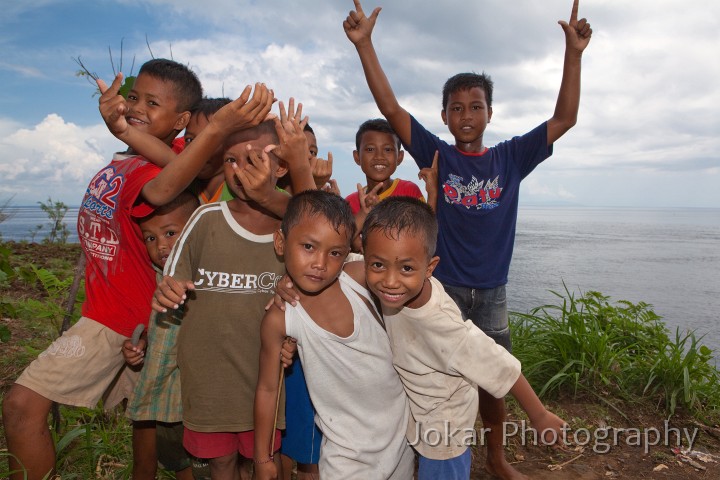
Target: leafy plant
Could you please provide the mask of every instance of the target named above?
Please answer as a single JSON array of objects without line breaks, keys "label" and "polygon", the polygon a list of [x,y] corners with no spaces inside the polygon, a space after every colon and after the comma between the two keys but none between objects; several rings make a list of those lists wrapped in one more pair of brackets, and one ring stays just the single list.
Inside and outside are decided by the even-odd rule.
[{"label": "leafy plant", "polygon": [[611,304],[608,297],[593,291],[575,297],[566,287],[563,295],[553,292],[560,300],[559,305],[545,305],[532,310],[529,314],[512,313],[514,354],[522,361],[524,374],[542,396],[566,392],[591,394],[604,401],[602,393],[618,398],[645,396],[659,397],[659,402],[664,403],[666,412],[672,416],[680,405],[696,416],[718,413],[720,402],[720,374],[712,361],[712,351],[697,340],[693,331],[683,335],[677,330],[674,341],[670,340],[667,329],[650,304],[621,301]]}]

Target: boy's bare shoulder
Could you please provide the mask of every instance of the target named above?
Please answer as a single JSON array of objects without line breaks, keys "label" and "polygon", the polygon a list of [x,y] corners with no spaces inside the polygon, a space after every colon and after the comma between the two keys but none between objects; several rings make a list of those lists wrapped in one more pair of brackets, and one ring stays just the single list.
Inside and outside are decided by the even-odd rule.
[{"label": "boy's bare shoulder", "polygon": [[351,261],[344,264],[343,271],[347,274],[354,280],[362,286],[366,286],[365,273],[365,266],[363,261]]}]

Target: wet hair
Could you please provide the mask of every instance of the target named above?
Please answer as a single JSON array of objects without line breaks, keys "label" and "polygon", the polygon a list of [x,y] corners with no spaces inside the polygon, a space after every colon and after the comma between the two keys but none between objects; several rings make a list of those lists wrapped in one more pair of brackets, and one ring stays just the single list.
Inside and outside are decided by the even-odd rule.
[{"label": "wet hair", "polygon": [[139,224],[156,216],[165,215],[177,209],[182,209],[186,210],[188,220],[192,214],[200,205],[198,196],[188,190],[184,190],[170,202],[157,208],[149,215],[138,220]]},{"label": "wet hair", "polygon": [[224,106],[231,102],[231,99],[227,98],[213,98],[203,97],[195,106],[195,107],[192,111],[192,115],[203,115],[207,119],[208,119]]},{"label": "wet hair", "polygon": [[303,219],[307,221],[313,217],[321,217],[327,220],[337,232],[344,226],[348,236],[348,247],[356,232],[356,223],[348,202],[341,197],[332,193],[321,190],[306,190],[295,195],[291,198],[281,224],[282,233],[287,237],[289,231]]},{"label": "wet hair", "polygon": [[356,134],[356,148],[359,152],[363,135],[369,131],[373,131],[390,134],[394,137],[396,146],[399,151],[401,148],[401,143],[399,138],[396,133],[392,128],[387,120],[380,118],[372,119],[363,122],[360,126]]},{"label": "wet hair", "polygon": [[438,229],[437,221],[431,207],[424,202],[414,197],[394,196],[383,200],[373,207],[364,222],[361,234],[363,249],[366,245],[368,234],[375,231],[383,233],[389,239],[397,240],[402,235],[410,235],[422,237],[428,259],[434,255],[436,244]]},{"label": "wet hair", "polygon": [[442,97],[442,107],[444,111],[447,107],[449,97],[452,93],[477,87],[481,88],[485,93],[486,102],[488,107],[492,107],[493,82],[490,77],[484,73],[481,74],[473,73],[460,73],[455,75],[447,80],[443,88]]},{"label": "wet hair", "polygon": [[178,112],[192,111],[202,98],[202,87],[197,75],[186,66],[172,60],[158,58],[150,60],[143,64],[138,73],[138,76],[143,74],[151,76],[162,81],[171,83],[174,87]]}]

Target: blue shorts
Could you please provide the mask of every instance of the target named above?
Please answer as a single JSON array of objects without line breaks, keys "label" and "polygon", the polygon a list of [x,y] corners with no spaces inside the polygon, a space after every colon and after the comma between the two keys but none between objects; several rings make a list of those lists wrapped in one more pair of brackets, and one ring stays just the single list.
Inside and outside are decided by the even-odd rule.
[{"label": "blue shorts", "polygon": [[300,359],[296,357],[291,367],[286,370],[285,380],[286,396],[286,429],[283,434],[280,452],[301,464],[318,464],[322,435],[314,421],[315,411],[310,399]]},{"label": "blue shorts", "polygon": [[476,289],[465,287],[460,287],[443,284],[446,292],[455,302],[459,308],[463,319],[470,319],[487,335],[492,338],[500,345],[512,353],[512,348],[508,318],[505,285],[487,289]]},{"label": "blue shorts", "polygon": [[453,458],[444,460],[436,460],[430,459],[418,454],[418,480],[434,480],[438,479],[447,480],[469,480],[471,467],[471,451],[468,447],[463,454]]}]

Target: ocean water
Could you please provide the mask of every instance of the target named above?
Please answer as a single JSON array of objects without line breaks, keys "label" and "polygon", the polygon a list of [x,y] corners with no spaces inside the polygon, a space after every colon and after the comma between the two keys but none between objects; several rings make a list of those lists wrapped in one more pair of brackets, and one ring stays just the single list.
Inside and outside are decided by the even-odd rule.
[{"label": "ocean water", "polygon": [[[547,207],[520,206],[514,254],[507,286],[509,309],[524,312],[534,307],[558,301],[551,291],[564,292],[563,282],[575,296],[593,289],[611,297],[611,301],[625,300],[652,304],[655,312],[662,316],[673,334],[677,327],[683,332],[693,329],[720,357],[720,236],[720,209],[647,209],[625,208]],[[36,206],[13,208],[16,215],[0,224],[0,234],[4,240],[29,240],[36,225],[45,225],[35,236],[36,242],[46,237],[50,227],[46,215]],[[71,234],[69,241],[77,242],[76,223],[78,208],[69,209],[65,219]]]},{"label": "ocean water", "polygon": [[703,342],[720,356],[720,223],[720,209],[651,209],[617,208],[521,207],[519,212],[514,254],[510,270],[507,289],[509,309],[523,312],[540,305],[557,302],[558,298],[549,291],[564,292],[563,282],[574,294],[594,290],[611,297],[611,301],[626,300],[635,303],[643,301],[652,305],[655,312],[663,317],[673,336],[676,328],[683,332],[695,329],[697,336],[704,335]]}]

